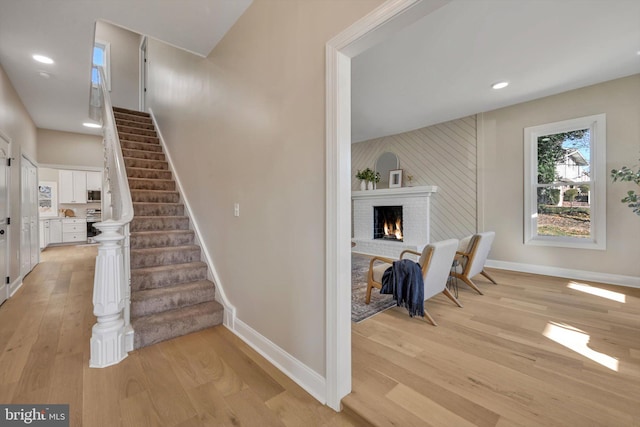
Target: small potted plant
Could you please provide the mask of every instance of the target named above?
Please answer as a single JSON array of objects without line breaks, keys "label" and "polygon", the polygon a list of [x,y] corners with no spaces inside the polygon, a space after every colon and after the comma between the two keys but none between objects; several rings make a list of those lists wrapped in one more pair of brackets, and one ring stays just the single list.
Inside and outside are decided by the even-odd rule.
[{"label": "small potted plant", "polygon": [[374,172],[371,168],[367,168],[363,170],[358,170],[357,175],[356,173],[356,178],[361,180],[361,190],[369,189],[373,189],[373,183],[376,183],[380,181],[380,173]]}]

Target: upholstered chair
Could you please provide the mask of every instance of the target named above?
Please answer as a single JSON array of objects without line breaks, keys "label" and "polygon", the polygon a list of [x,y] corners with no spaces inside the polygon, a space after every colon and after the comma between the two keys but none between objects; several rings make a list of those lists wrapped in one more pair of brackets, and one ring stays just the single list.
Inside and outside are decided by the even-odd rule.
[{"label": "upholstered chair", "polygon": [[461,280],[480,294],[484,294],[471,279],[478,274],[483,275],[494,284],[498,283],[483,269],[495,237],[495,232],[491,231],[475,234],[467,237],[461,240],[459,246],[456,256],[457,265],[452,275]]},{"label": "upholstered chair", "polygon": [[[450,239],[443,241],[434,243],[426,246],[421,253],[407,249],[400,254],[400,260],[406,255],[412,254],[420,257],[418,263],[422,271],[424,283],[424,301],[442,292],[457,305],[462,308],[462,305],[446,287],[449,276],[459,243],[457,239]],[[395,260],[383,257],[373,257],[370,262],[370,266],[368,274],[368,282],[365,302],[369,305],[372,288],[382,289],[382,277],[384,273],[392,264]],[[433,325],[437,327],[437,324],[430,314],[425,309],[424,314]]]}]

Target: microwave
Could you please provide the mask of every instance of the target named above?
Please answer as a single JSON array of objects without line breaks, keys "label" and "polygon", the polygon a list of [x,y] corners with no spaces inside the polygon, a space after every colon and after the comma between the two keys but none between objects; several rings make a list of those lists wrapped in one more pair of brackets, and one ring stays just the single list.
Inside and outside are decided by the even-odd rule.
[{"label": "microwave", "polygon": [[88,190],[87,193],[87,201],[90,202],[100,202],[101,200],[101,191],[99,190]]}]

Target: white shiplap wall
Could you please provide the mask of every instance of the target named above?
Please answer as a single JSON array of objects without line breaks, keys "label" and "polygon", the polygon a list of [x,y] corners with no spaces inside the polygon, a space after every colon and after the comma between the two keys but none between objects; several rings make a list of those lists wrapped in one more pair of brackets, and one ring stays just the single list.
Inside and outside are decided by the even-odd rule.
[{"label": "white shiplap wall", "polygon": [[393,152],[398,156],[401,170],[403,168],[403,186],[408,186],[407,175],[413,175],[412,186],[437,185],[438,191],[431,200],[431,242],[453,238],[460,238],[476,232],[477,226],[476,187],[477,131],[476,116],[470,116],[404,133],[352,144],[352,190],[359,190],[359,182],[355,177],[356,170],[368,167],[374,168],[378,156],[385,151]]}]

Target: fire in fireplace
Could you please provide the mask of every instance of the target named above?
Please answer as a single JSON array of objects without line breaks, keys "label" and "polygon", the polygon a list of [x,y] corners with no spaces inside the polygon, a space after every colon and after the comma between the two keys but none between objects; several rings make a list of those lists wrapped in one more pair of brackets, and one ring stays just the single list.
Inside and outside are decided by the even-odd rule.
[{"label": "fire in fireplace", "polygon": [[382,239],[396,241],[403,241],[402,226],[402,206],[374,206],[374,239]]}]

